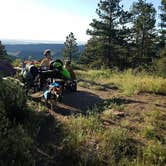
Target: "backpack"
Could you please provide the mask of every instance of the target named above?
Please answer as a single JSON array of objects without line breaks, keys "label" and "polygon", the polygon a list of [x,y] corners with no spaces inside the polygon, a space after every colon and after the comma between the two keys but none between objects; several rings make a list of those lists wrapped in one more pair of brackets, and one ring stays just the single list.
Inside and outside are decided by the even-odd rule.
[{"label": "backpack", "polygon": [[50,70],[56,70],[54,69],[62,70],[63,64],[63,62],[59,59],[51,61],[50,66]]}]

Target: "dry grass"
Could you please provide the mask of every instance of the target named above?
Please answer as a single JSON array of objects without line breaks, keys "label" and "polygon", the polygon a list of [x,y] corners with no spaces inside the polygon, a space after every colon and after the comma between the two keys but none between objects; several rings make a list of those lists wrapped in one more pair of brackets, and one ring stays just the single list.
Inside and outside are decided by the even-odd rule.
[{"label": "dry grass", "polygon": [[[141,92],[156,93],[162,94],[166,94],[166,79],[162,78],[163,77],[158,77],[146,74],[147,73],[141,73],[135,74],[130,70],[123,72],[114,72],[110,70],[90,70],[88,71],[77,71],[78,76],[80,79],[90,81],[101,85],[102,86],[106,85],[111,87],[113,84],[116,88],[117,86],[124,94],[128,95],[137,94]],[[86,86],[85,83],[84,86]]]}]

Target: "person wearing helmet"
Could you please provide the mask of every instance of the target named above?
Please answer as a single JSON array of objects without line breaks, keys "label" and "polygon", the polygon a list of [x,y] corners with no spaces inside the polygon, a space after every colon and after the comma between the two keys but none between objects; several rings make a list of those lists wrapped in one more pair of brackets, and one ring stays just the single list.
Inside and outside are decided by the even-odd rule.
[{"label": "person wearing helmet", "polygon": [[51,50],[50,49],[46,49],[43,54],[44,54],[45,57],[44,58],[41,62],[40,64],[40,68],[43,70],[48,70],[50,65],[51,59]]}]

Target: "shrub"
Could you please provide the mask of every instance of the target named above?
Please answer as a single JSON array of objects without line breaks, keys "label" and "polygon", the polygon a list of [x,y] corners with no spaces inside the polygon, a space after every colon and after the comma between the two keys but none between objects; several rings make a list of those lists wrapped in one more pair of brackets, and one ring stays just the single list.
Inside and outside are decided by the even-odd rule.
[{"label": "shrub", "polygon": [[158,166],[162,166],[165,165],[166,161],[166,147],[161,144],[161,143],[154,141],[150,141],[147,146],[146,145],[143,151],[143,153],[144,161],[145,165],[150,166],[154,165]]},{"label": "shrub", "polygon": [[105,131],[102,137],[100,138],[102,139],[100,145],[99,145],[101,158],[106,161],[108,165],[118,165],[119,162],[124,159],[130,158],[130,160],[135,158],[137,154],[137,145],[135,141],[128,136],[128,131],[125,129],[118,127],[116,128],[112,128],[109,130]]},{"label": "shrub", "polygon": [[24,165],[25,166],[32,166],[34,165],[34,161],[32,156],[31,153],[32,149],[32,145],[33,143],[31,138],[27,135],[25,131],[21,125],[15,125],[9,121],[7,113],[4,105],[1,100],[0,105],[0,141],[0,165],[7,166],[16,166],[14,165],[20,166]]},{"label": "shrub", "polygon": [[11,119],[20,118],[24,118],[22,117],[18,117],[21,116],[23,113],[23,111],[26,104],[26,94],[23,88],[19,83],[19,82],[13,80],[15,79],[7,79],[5,80],[0,80],[0,100],[3,102],[4,106],[5,109],[8,115]]},{"label": "shrub", "polygon": [[23,115],[26,99],[26,97],[23,90],[20,85],[18,85],[14,82],[10,80],[0,80],[0,165],[7,166],[33,166],[34,164],[34,160],[31,153],[32,152],[33,142],[30,136],[28,136],[27,132],[24,128],[23,125],[20,125],[18,120],[18,123],[15,123],[19,116],[20,120],[24,117]]}]

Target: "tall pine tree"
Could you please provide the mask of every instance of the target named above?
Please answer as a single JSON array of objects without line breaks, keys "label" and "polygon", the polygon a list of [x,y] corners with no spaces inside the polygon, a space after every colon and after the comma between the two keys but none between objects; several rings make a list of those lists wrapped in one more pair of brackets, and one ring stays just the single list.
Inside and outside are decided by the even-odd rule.
[{"label": "tall pine tree", "polygon": [[66,40],[64,44],[64,48],[62,53],[64,61],[65,60],[67,59],[71,61],[74,60],[72,61],[77,61],[78,59],[79,52],[76,40],[78,40],[73,36],[75,35],[71,32],[66,38]]},{"label": "tall pine tree", "polygon": [[[120,50],[122,50],[122,47],[125,48],[124,45],[125,46],[127,42],[125,39],[127,39],[126,31],[127,29],[126,24],[128,20],[128,13],[123,10],[123,6],[120,6],[120,0],[100,0],[99,4],[98,5],[98,9],[96,9],[96,13],[97,13],[99,17],[98,21],[97,19],[93,19],[91,25],[90,23],[91,29],[87,29],[87,34],[91,35],[94,39],[98,41],[97,43],[98,47],[97,48],[99,53],[100,51],[100,58],[104,64],[108,67],[116,66],[119,65],[120,56],[122,55]],[[96,55],[91,55],[94,56]]]},{"label": "tall pine tree", "polygon": [[161,12],[160,16],[161,20],[160,26],[161,28],[161,32],[160,30],[161,34],[161,45],[160,43],[161,47],[164,47],[166,43],[166,0],[161,0],[161,4],[160,8]]},{"label": "tall pine tree", "polygon": [[132,32],[133,42],[135,46],[135,50],[133,62],[134,62],[134,67],[142,65],[149,64],[152,60],[152,59],[155,55],[155,37],[156,39],[155,32],[155,24],[156,20],[155,17],[156,11],[152,4],[150,3],[146,3],[146,1],[144,0],[138,0],[138,2],[135,2],[132,7],[131,14],[132,12],[132,23],[133,21]]}]

